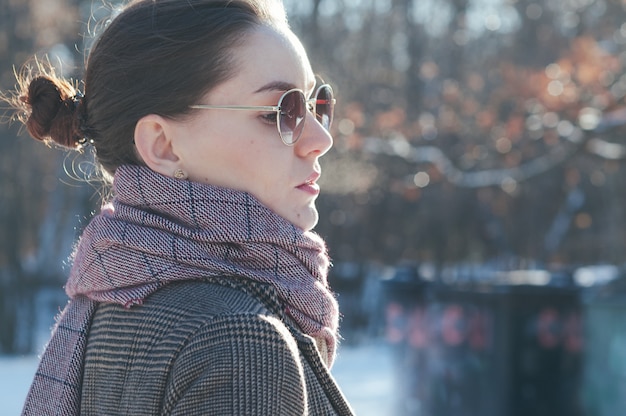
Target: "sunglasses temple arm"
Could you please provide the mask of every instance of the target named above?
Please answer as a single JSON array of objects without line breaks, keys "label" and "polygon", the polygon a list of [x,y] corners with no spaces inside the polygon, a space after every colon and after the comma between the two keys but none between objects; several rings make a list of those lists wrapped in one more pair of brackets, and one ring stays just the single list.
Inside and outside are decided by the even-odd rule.
[{"label": "sunglasses temple arm", "polygon": [[330,99],[332,100],[324,99],[314,98],[307,101],[311,104],[322,105],[336,104],[336,99]]}]

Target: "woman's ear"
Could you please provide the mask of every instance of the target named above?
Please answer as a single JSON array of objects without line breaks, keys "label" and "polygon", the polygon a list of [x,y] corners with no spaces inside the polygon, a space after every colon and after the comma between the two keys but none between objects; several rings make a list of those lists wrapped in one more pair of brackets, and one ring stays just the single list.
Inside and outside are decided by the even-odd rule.
[{"label": "woman's ear", "polygon": [[169,128],[169,120],[154,114],[143,116],[136,124],[134,134],[134,140],[135,146],[139,155],[146,165],[151,169],[166,176],[172,176],[173,172],[177,169],[180,159],[176,153],[172,141],[173,137]]}]

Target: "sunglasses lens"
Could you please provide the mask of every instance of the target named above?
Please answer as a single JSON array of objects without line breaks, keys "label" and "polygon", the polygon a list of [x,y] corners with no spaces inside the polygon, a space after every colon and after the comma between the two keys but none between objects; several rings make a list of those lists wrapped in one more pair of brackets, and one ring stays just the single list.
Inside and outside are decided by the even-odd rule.
[{"label": "sunglasses lens", "polygon": [[328,85],[323,85],[317,90],[316,101],[316,106],[315,110],[317,119],[322,125],[326,130],[329,130],[333,119],[334,109],[333,93],[332,88]]},{"label": "sunglasses lens", "polygon": [[300,136],[303,130],[305,117],[306,117],[306,105],[305,98],[302,92],[297,90],[286,93],[279,104],[280,109],[278,126],[280,135],[284,143],[290,145],[295,143]]}]

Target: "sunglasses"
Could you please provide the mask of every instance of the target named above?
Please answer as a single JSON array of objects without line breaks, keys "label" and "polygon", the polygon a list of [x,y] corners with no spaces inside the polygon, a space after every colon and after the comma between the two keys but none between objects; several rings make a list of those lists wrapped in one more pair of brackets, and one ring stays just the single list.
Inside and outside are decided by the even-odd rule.
[{"label": "sunglasses", "polygon": [[318,87],[313,97],[308,100],[303,91],[299,89],[292,89],[285,92],[279,99],[277,106],[240,106],[232,105],[228,106],[210,105],[193,105],[189,108],[196,109],[248,110],[257,111],[274,111],[277,115],[276,125],[281,139],[285,145],[292,146],[297,142],[303,131],[306,114],[307,109],[315,115],[318,122],[327,130],[329,130],[333,119],[335,100],[331,86],[326,83]]}]

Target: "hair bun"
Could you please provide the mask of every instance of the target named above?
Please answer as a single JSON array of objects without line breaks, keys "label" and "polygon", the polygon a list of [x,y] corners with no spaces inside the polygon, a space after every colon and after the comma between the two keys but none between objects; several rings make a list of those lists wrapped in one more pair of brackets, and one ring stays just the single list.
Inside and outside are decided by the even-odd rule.
[{"label": "hair bun", "polygon": [[79,124],[77,114],[77,109],[80,99],[75,88],[67,81],[48,75],[36,76],[30,83],[26,95],[20,98],[30,109],[30,114],[26,123],[27,130],[35,139],[47,142],[51,140],[60,145],[69,148],[77,148],[81,143],[82,138],[79,129]]}]

